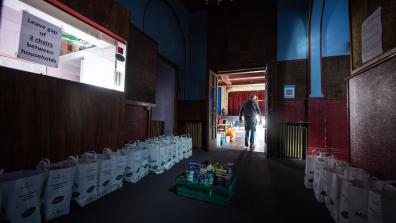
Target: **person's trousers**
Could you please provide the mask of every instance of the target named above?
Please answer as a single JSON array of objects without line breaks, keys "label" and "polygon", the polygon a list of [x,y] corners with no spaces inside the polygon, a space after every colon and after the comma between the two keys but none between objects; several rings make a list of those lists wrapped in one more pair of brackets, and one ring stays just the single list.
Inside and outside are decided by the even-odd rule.
[{"label": "person's trousers", "polygon": [[[249,141],[251,146],[252,145],[254,145],[255,141],[255,136],[257,121],[256,117],[253,117],[245,116],[245,144],[249,144]],[[250,137],[250,140],[249,139]]]}]

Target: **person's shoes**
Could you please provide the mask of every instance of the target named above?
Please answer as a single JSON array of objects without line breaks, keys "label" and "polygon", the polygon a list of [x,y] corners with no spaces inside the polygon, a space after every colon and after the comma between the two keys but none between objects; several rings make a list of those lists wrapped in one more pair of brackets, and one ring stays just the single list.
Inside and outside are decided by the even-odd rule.
[{"label": "person's shoes", "polygon": [[249,147],[249,145],[246,141],[245,143],[245,147]]},{"label": "person's shoes", "polygon": [[250,147],[251,150],[254,150],[255,149],[255,145],[253,143]]}]

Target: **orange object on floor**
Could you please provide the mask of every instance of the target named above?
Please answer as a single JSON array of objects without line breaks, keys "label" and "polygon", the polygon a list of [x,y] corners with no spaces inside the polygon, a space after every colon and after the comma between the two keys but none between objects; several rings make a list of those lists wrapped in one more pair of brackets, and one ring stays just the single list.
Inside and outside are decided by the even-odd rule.
[{"label": "orange object on floor", "polygon": [[229,130],[226,130],[226,136],[230,136],[230,141],[233,142],[236,140],[236,131],[231,129],[227,129]]}]

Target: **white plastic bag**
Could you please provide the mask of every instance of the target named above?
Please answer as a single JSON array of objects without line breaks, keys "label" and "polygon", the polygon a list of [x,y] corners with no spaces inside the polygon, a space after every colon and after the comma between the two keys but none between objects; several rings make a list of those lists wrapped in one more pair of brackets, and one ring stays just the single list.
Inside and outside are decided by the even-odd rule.
[{"label": "white plastic bag", "polygon": [[[328,162],[329,167],[324,169],[325,181],[323,189],[323,192],[325,200],[325,204],[334,219],[336,219],[337,210],[339,201],[339,197],[341,188],[341,181],[338,176],[342,176],[345,172],[349,165],[347,162],[338,160]],[[335,213],[334,211],[335,208]]]},{"label": "white plastic bag", "polygon": [[376,187],[371,187],[368,196],[368,223],[392,223],[396,222],[396,187],[387,182],[382,181],[378,183]]},{"label": "white plastic bag", "polygon": [[73,199],[78,205],[82,207],[96,200],[97,198],[97,166],[96,157],[91,154],[86,153],[79,158],[75,157],[76,163],[76,172],[75,179],[73,187]]},{"label": "white plastic bag", "polygon": [[160,144],[155,142],[153,142],[148,144],[147,145],[148,149],[149,163],[149,171],[153,173],[160,174],[164,172],[164,166],[166,157],[165,156],[165,148],[160,146]]},{"label": "white plastic bag", "polygon": [[173,155],[172,156],[173,150],[172,145],[168,144],[162,146],[165,151],[166,156],[165,154],[166,159],[164,165],[163,165],[165,169],[165,170],[169,170],[173,165],[172,157]]},{"label": "white plastic bag", "polygon": [[0,176],[0,184],[3,190],[2,207],[2,219],[12,223],[41,223],[40,208],[40,198],[44,180],[44,172],[39,170],[24,170],[4,174]]},{"label": "white plastic bag", "polygon": [[72,196],[72,190],[74,182],[76,168],[74,161],[67,160],[55,163],[51,163],[48,159],[44,159],[38,163],[38,168],[46,172],[44,187],[42,198],[42,211],[44,215],[45,220],[48,221],[61,216],[69,214],[70,208],[70,203]]},{"label": "white plastic bag", "polygon": [[349,188],[352,184],[347,178],[343,178],[341,184],[341,189],[339,201],[339,207],[337,215],[338,223],[348,223],[349,221]]},{"label": "white plastic bag", "polygon": [[131,148],[126,150],[127,156],[127,160],[124,177],[124,181],[132,183],[136,183],[140,178],[140,172],[141,168],[140,163],[140,154],[141,154],[138,148],[133,147]]},{"label": "white plastic bag", "polygon": [[141,173],[141,177],[147,176],[149,173],[149,164],[148,151],[147,147],[143,147],[145,148],[141,150],[141,166],[142,170]]},{"label": "white plastic bag", "polygon": [[104,153],[102,154],[97,154],[97,169],[98,167],[97,176],[97,194],[98,198],[100,198],[112,192],[112,160],[108,153]]},{"label": "white plastic bag", "polygon": [[171,156],[172,162],[172,166],[176,164],[178,162],[177,159],[177,153],[178,147],[177,149],[177,144],[172,142],[171,144],[170,142],[171,153],[172,151],[172,158]]},{"label": "white plastic bag", "polygon": [[350,221],[348,222],[355,223],[367,223],[368,217],[368,182],[366,181],[354,181],[351,186],[350,184],[349,193],[350,191],[349,198],[349,213]]},{"label": "white plastic bag", "polygon": [[105,149],[105,152],[111,157],[112,163],[112,177],[111,181],[112,185],[112,191],[122,188],[123,184],[123,179],[125,171],[127,160],[127,156],[124,151],[120,150],[115,151],[115,152],[110,149]]},{"label": "white plastic bag", "polygon": [[[179,141],[182,148],[181,150],[182,150],[183,159],[187,158],[191,155],[192,149],[190,152],[189,143],[189,139],[187,135],[183,135],[179,137]],[[191,140],[191,144],[192,146],[192,142]]]},{"label": "white plastic bag", "polygon": [[346,169],[344,177],[342,179],[341,185],[341,189],[339,201],[338,218],[338,222],[343,223],[359,222],[363,222],[367,221],[367,204],[368,206],[367,194],[369,174],[362,169],[350,167],[351,168]]},{"label": "white plastic bag", "polygon": [[182,146],[180,142],[179,138],[175,138],[175,144],[177,145],[175,145],[177,149],[176,158],[176,163],[178,163],[183,159],[182,150]]},{"label": "white plastic bag", "polygon": [[187,138],[185,136],[181,136],[179,140],[182,148],[182,152],[183,158],[181,159],[184,159],[188,157],[189,149],[188,151]]},{"label": "white plastic bag", "polygon": [[332,169],[329,167],[324,167],[322,171],[323,181],[323,185],[322,185],[320,194],[323,196],[324,200],[328,199],[328,194],[329,194],[332,181],[332,179],[333,169]]},{"label": "white plastic bag", "polygon": [[333,173],[332,176],[331,188],[329,192],[329,194],[325,202],[326,206],[329,210],[331,217],[336,221],[334,222],[338,222],[338,213],[340,201],[340,197],[342,184],[344,177],[344,176],[339,174]]},{"label": "white plastic bag", "polygon": [[314,170],[315,161],[316,157],[312,156],[308,156],[307,158],[306,156],[306,165],[305,172],[304,183],[305,187],[309,189],[313,189]]},{"label": "white plastic bag", "polygon": [[320,158],[317,158],[314,163],[315,163],[314,170],[313,188],[315,197],[318,202],[323,203],[324,201],[324,197],[322,193],[325,180],[324,182],[324,179],[325,175],[324,174],[324,168],[328,167],[327,166],[327,164],[324,159]]},{"label": "white plastic bag", "polygon": [[187,158],[191,157],[193,153],[192,152],[192,138],[190,137],[186,137],[186,143],[187,151],[185,159],[186,158]]}]

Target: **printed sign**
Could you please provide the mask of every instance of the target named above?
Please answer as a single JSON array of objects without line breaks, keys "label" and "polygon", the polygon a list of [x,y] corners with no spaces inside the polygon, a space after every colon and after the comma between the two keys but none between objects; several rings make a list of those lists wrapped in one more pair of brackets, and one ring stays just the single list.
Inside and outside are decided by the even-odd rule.
[{"label": "printed sign", "polygon": [[41,64],[52,67],[58,67],[61,43],[61,28],[56,26],[41,19],[23,10],[22,22],[19,43],[19,47],[17,57],[26,60]]},{"label": "printed sign", "polygon": [[284,88],[284,98],[295,98],[295,85],[285,85]]},{"label": "printed sign", "polygon": [[381,11],[381,7],[380,7],[372,13],[368,18],[363,21],[362,26],[362,31],[361,35],[362,41],[362,59],[363,63],[365,63],[377,56],[383,53],[382,42],[382,30]]}]

